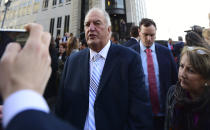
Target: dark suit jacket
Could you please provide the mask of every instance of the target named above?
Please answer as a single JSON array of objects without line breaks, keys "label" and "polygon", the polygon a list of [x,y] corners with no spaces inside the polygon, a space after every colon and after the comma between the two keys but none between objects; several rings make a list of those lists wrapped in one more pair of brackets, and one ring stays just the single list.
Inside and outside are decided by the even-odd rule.
[{"label": "dark suit jacket", "polygon": [[62,121],[58,119],[54,116],[52,114],[48,114],[44,112],[33,110],[26,110],[28,111],[24,111],[15,116],[9,123],[6,129],[4,130],[76,130],[75,128],[68,123]]},{"label": "dark suit jacket", "polygon": [[184,42],[180,42],[178,43],[177,43],[173,45],[174,49],[173,54],[174,52],[174,56],[179,56],[183,47],[184,47]]},{"label": "dark suit jacket", "polygon": [[58,69],[58,52],[56,48],[52,47],[50,47],[49,50],[51,58],[51,64],[52,72],[47,84],[46,88],[44,92],[44,95],[45,99],[51,98],[52,97],[56,97],[58,89],[58,85],[55,83],[57,83],[56,79],[57,81],[57,73],[56,73]]},{"label": "dark suit jacket", "polygon": [[173,49],[174,57],[176,57],[177,68],[179,68],[180,56],[182,50],[184,46],[184,42],[178,42],[180,43],[176,43],[174,46],[174,51]]},{"label": "dark suit jacket", "polygon": [[[167,92],[170,86],[172,86],[172,84],[176,84],[178,77],[176,65],[173,57],[172,54],[169,49],[157,43],[155,43],[155,47],[157,59],[159,67],[159,74],[160,86],[160,90],[161,96],[160,94],[161,101],[163,104],[164,111],[160,111],[163,113],[165,113],[165,105]],[[132,48],[140,54],[140,44],[130,47]]]},{"label": "dark suit jacket", "polygon": [[[152,116],[151,107],[147,96],[144,84],[144,76],[141,65],[141,61],[139,55],[132,50],[128,48],[119,45],[111,44],[103,70],[98,89],[94,106],[95,118],[96,130],[121,130],[126,129],[133,130],[137,129],[144,130],[150,130],[152,126]],[[86,49],[72,55],[67,59],[64,69],[59,96],[58,103],[55,111],[58,116],[68,121],[73,125],[80,129],[84,129],[84,127],[88,110],[89,98],[89,82],[90,78],[89,73],[89,49]]]},{"label": "dark suit jacket", "polygon": [[127,47],[130,47],[134,45],[139,44],[137,40],[133,38],[131,38],[131,39],[124,43],[123,45]]}]

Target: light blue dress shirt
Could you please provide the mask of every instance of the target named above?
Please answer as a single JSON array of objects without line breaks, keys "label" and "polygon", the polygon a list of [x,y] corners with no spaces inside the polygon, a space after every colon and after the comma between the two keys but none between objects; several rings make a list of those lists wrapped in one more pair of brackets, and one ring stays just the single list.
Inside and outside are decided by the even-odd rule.
[{"label": "light blue dress shirt", "polygon": [[[160,105],[160,109],[164,109],[162,108],[163,106],[163,104],[160,99],[161,92],[160,89],[159,72],[159,67],[157,59],[156,51],[155,49],[155,45],[153,42],[153,44],[149,49],[153,50],[152,51],[152,53],[151,51],[154,65],[154,67],[156,80],[158,93],[159,101]],[[148,77],[147,64],[147,60],[146,49],[147,49],[140,40],[140,53],[142,64],[143,69],[145,78],[145,83],[146,89],[148,93],[148,97],[150,97],[149,92],[149,86]],[[159,113],[155,116],[162,116],[165,114],[163,113]]]},{"label": "light blue dress shirt", "polygon": [[171,44],[167,43],[169,50],[171,50]]}]

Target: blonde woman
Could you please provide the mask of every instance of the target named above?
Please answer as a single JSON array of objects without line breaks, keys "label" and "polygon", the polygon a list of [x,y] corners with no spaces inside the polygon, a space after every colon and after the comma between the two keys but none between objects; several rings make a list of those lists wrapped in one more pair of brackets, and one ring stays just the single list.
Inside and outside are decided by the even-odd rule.
[{"label": "blonde woman", "polygon": [[181,56],[179,71],[178,77],[179,81],[176,85],[171,87],[168,92],[167,99],[166,110],[165,130],[209,130],[210,128],[210,71],[210,50],[202,47],[190,47],[186,46],[182,51]]},{"label": "blonde woman", "polygon": [[67,46],[67,51],[66,49],[67,56],[69,56],[74,53],[79,51],[79,43],[76,37],[73,37],[68,41]]}]

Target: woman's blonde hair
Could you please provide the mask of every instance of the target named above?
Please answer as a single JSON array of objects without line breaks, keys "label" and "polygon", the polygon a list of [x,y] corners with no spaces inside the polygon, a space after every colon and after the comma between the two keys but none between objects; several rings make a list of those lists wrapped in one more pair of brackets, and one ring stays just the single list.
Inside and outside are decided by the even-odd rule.
[{"label": "woman's blonde hair", "polygon": [[67,43],[67,50],[66,51],[68,57],[71,53],[72,53],[73,49],[78,49],[79,48],[79,44],[77,38],[76,37],[72,37],[72,39],[71,37]]},{"label": "woman's blonde hair", "polygon": [[207,41],[210,46],[210,28],[206,29],[204,29],[202,33],[203,36],[206,41],[206,43]]}]

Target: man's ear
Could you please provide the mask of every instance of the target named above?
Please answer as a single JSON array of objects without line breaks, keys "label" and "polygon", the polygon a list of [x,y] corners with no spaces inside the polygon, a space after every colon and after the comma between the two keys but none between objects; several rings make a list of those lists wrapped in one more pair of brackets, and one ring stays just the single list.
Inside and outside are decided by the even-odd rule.
[{"label": "man's ear", "polygon": [[138,30],[139,35],[140,37],[140,33],[141,31],[139,27]]},{"label": "man's ear", "polygon": [[112,29],[111,30],[111,26],[108,27],[108,32],[111,33]]}]

